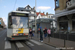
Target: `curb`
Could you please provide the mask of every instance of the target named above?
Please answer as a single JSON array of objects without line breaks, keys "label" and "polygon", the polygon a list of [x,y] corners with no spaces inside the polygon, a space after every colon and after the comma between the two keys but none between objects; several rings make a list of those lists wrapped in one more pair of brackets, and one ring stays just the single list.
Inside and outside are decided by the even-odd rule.
[{"label": "curb", "polygon": [[[48,44],[49,43],[45,43],[45,44],[53,47],[56,48],[56,46]],[[58,50],[62,50],[64,49],[60,49]]]},{"label": "curb", "polygon": [[48,44],[49,43],[44,43],[46,44],[55,48],[56,48],[56,46]]}]

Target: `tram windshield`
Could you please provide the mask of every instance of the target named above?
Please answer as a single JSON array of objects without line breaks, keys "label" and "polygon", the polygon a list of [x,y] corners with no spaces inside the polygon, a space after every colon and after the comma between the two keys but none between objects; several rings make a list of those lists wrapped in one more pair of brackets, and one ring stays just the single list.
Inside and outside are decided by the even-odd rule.
[{"label": "tram windshield", "polygon": [[28,28],[28,17],[23,17],[19,16],[21,17],[17,16],[12,16],[11,18],[10,16],[9,23],[9,28]]}]

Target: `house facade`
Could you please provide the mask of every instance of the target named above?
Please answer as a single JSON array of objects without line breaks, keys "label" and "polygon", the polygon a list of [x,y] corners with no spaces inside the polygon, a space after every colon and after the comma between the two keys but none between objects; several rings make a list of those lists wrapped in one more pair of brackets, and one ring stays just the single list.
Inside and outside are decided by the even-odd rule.
[{"label": "house facade", "polygon": [[[75,36],[74,37],[75,33],[75,0],[54,0],[55,2],[55,14],[56,15],[52,16],[56,18],[57,28],[55,33],[58,33],[53,35],[55,36],[55,37],[64,39],[64,35],[65,36],[67,40],[74,40]],[[69,33],[64,33],[67,32]]]},{"label": "house facade", "polygon": [[[31,14],[35,14],[35,7],[31,8],[30,5],[25,6],[27,7],[21,7],[17,8],[16,12],[17,11],[25,11],[30,13]],[[33,20],[34,20],[35,17],[32,15],[30,16],[29,17],[29,22]]]}]

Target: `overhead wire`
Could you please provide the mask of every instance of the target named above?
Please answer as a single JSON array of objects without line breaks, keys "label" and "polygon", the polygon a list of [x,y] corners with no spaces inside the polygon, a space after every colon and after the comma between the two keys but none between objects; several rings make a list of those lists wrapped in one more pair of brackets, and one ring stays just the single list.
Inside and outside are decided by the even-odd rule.
[{"label": "overhead wire", "polygon": [[13,10],[15,9],[16,4],[17,0],[15,0],[15,2]]}]

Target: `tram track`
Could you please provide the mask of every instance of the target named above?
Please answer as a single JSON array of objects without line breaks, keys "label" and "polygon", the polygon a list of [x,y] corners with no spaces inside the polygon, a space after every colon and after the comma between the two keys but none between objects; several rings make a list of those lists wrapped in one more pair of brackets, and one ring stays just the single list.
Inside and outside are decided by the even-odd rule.
[{"label": "tram track", "polygon": [[[34,50],[25,42],[27,41],[10,41],[11,45],[10,49],[4,49],[7,50]],[[23,45],[23,46],[22,47],[22,45]]]},{"label": "tram track", "polygon": [[26,42],[27,41],[23,42],[26,46],[27,46],[32,50],[34,49],[30,47]]}]

